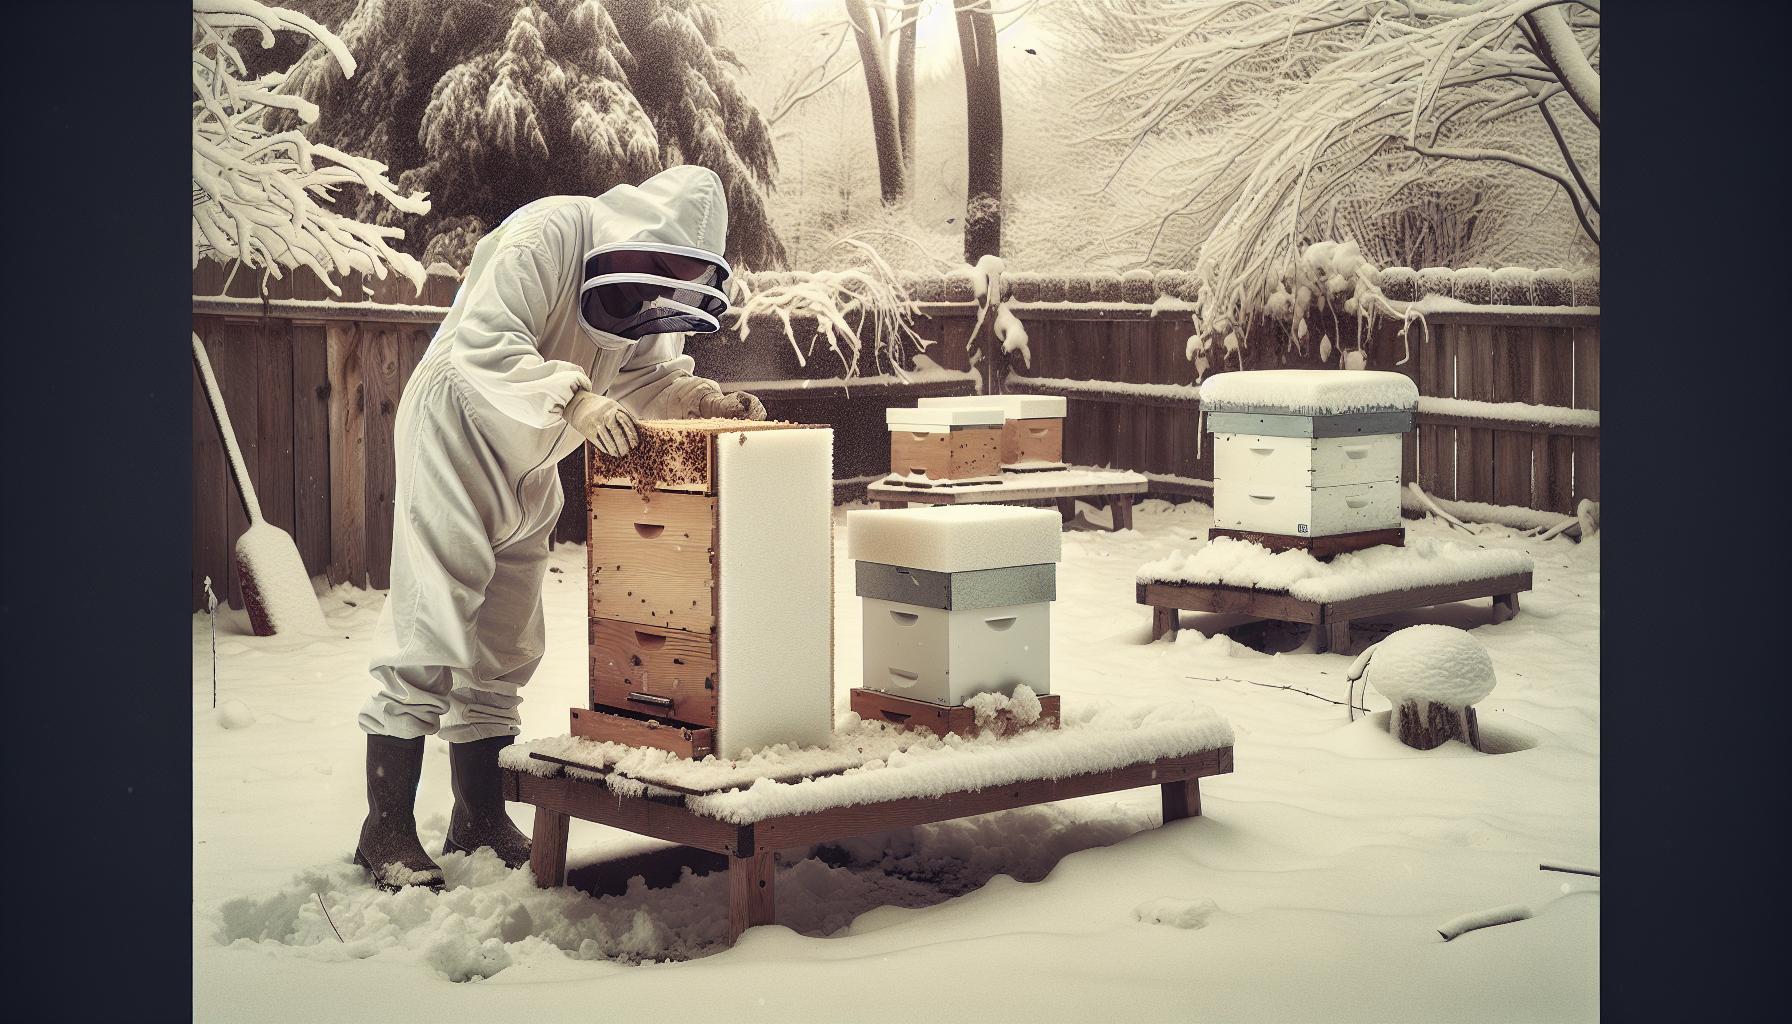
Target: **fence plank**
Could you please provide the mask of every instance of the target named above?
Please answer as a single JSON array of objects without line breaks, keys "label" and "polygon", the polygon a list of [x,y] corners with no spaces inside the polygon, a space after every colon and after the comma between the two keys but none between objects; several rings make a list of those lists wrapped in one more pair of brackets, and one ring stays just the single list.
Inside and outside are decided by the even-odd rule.
[{"label": "fence plank", "polygon": [[[1599,409],[1600,375],[1600,331],[1598,327],[1576,329],[1574,335],[1574,407]],[[1577,439],[1574,444],[1574,491],[1577,498],[1599,501],[1599,445],[1597,439]]]},{"label": "fence plank", "polygon": [[364,523],[368,585],[376,590],[388,587],[394,510],[394,421],[400,393],[399,371],[400,353],[399,330],[391,325],[379,327],[368,323],[361,332],[364,424]]},{"label": "fence plank", "polygon": [[[259,417],[257,390],[258,324],[253,320],[225,319],[218,325],[213,338],[205,338],[209,357],[229,414],[237,445],[254,486],[258,484],[259,446]],[[226,546],[231,550],[249,524],[237,487],[232,483],[228,489]],[[228,576],[228,600],[232,608],[243,608],[239,581],[232,571]],[[222,597],[225,593],[215,579],[214,587]],[[240,281],[247,271],[238,273]]]},{"label": "fence plank", "polygon": [[256,487],[264,518],[270,523],[290,532],[294,529],[295,516],[292,373],[290,326],[285,319],[269,318],[260,322],[257,338],[256,370],[257,374],[258,444]]},{"label": "fence plank", "polygon": [[[228,503],[235,499],[227,480],[222,446],[204,394],[204,386],[195,365],[192,375],[192,572],[193,608],[205,608],[203,581],[209,576],[214,591],[221,601],[226,597],[230,579],[233,574],[228,538]],[[202,338],[211,331],[201,329]]]},{"label": "fence plank", "polygon": [[[1532,404],[1556,406],[1573,406],[1573,332],[1548,328],[1532,328],[1529,332],[1532,354],[1532,390],[1528,399]],[[1537,433],[1532,439],[1534,482],[1531,507],[1559,512],[1572,512],[1573,441],[1567,438]]]},{"label": "fence plank", "polygon": [[329,386],[329,441],[331,505],[329,580],[333,583],[347,582],[363,588],[367,583],[364,499],[364,450],[365,432],[359,324],[351,321],[334,321],[326,327],[326,351]]},{"label": "fence plank", "polygon": [[330,550],[330,476],[329,455],[330,417],[327,345],[324,327],[319,323],[292,323],[290,333],[293,510],[293,535],[308,573],[315,576],[328,574]]},{"label": "fence plank", "polygon": [[[1419,462],[1417,480],[1425,491],[1441,497],[1452,498],[1456,497],[1455,466],[1457,430],[1452,427],[1425,425],[1417,428]],[[1415,325],[1409,332],[1409,339],[1415,350],[1421,350],[1419,387],[1422,397],[1455,397],[1454,372],[1456,345],[1449,331],[1442,329],[1431,331],[1428,338],[1424,329]]]},{"label": "fence plank", "polygon": [[[1492,342],[1492,328],[1485,325],[1453,325],[1447,330],[1460,341],[1456,363],[1456,388],[1458,397],[1491,402],[1493,391],[1494,346]],[[1494,499],[1493,473],[1494,469],[1493,430],[1477,428],[1458,428],[1457,433],[1457,497],[1462,500],[1490,502]]]}]

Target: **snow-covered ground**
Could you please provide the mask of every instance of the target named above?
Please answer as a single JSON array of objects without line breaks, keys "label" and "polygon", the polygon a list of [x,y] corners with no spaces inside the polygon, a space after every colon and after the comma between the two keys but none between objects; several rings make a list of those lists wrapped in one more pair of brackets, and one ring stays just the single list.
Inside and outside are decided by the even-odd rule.
[{"label": "snow-covered ground", "polygon": [[[1134,603],[1134,572],[1205,535],[1210,508],[1149,501],[1136,508],[1136,532],[1067,531],[1054,616],[1054,689],[1066,703],[1204,701],[1230,720],[1236,733],[1236,773],[1204,782],[1204,816],[1160,828],[1156,788],[995,814],[780,855],[777,927],[757,928],[725,951],[725,878],[718,872],[595,899],[570,888],[545,893],[485,855],[443,857],[449,892],[378,894],[348,860],[363,811],[362,739],[353,718],[368,690],[367,647],[383,594],[338,586],[324,600],[335,641],[254,638],[242,613],[218,614],[218,712],[211,711],[212,661],[207,617],[194,617],[194,995],[197,1020],[618,1020],[667,1014],[755,1021],[997,1020],[1584,1021],[1598,1016],[1598,880],[1537,871],[1538,861],[1599,863],[1599,546],[1560,538],[1541,543],[1498,528],[1471,539],[1434,521],[1408,525],[1418,535],[1524,550],[1534,558],[1536,584],[1515,620],[1491,626],[1487,600],[1396,616],[1356,629],[1353,652],[1396,626],[1428,621],[1468,627],[1490,649],[1500,682],[1480,713],[1489,755],[1455,744],[1420,754],[1385,735],[1386,711],[1350,724],[1343,702],[1350,655],[1312,655],[1302,627],[1186,615],[1179,642],[1149,644],[1149,612]],[[524,739],[562,733],[585,687],[584,549],[557,549],[546,585],[550,654],[526,692]],[[580,866],[656,850],[663,844],[575,821],[571,839],[573,875],[622,888],[618,874]],[[858,608],[850,572],[836,572],[837,706],[860,676]],[[418,809],[426,846],[438,850],[450,803],[445,746],[430,740]],[[1460,914],[1525,903],[1534,917],[1443,942],[1434,929]]]}]

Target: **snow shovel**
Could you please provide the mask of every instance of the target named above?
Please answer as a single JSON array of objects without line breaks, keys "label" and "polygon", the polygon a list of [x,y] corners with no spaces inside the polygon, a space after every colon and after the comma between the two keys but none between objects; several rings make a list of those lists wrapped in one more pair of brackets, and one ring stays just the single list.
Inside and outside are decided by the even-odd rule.
[{"label": "snow shovel", "polygon": [[192,334],[194,362],[205,386],[207,401],[225,448],[237,490],[250,525],[236,543],[234,560],[243,599],[255,635],[298,634],[322,634],[328,627],[292,536],[265,521],[208,358],[198,334]]}]

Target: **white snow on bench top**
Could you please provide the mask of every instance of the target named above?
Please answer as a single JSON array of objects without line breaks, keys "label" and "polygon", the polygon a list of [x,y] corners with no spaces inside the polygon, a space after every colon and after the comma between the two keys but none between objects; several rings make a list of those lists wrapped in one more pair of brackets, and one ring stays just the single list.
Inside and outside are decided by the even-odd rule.
[{"label": "white snow on bench top", "polygon": [[[656,782],[707,792],[684,799],[693,812],[735,824],[856,805],[998,787],[1031,780],[1068,778],[1232,745],[1232,727],[1209,707],[1191,702],[1126,704],[1082,700],[1067,703],[1061,729],[1028,729],[1012,736],[945,737],[863,720],[853,712],[842,716],[829,746],[797,749],[778,746],[729,762],[712,757],[693,762],[662,751],[560,736],[513,745],[500,754],[504,767],[550,776],[560,767],[529,757],[534,751],[612,768],[617,774],[597,776],[571,768],[568,774],[592,778],[622,795],[639,795]],[[774,779],[844,769],[842,773],[782,783]]]},{"label": "white snow on bench top", "polygon": [[[932,486],[918,489],[923,493],[942,493],[987,495],[993,498],[1002,495],[1017,495],[1024,500],[1036,492],[1039,497],[1052,497],[1052,492],[1085,487],[1117,487],[1124,493],[1131,489],[1142,490],[1149,486],[1149,477],[1133,471],[1068,466],[1059,469],[1012,472],[1004,472],[994,482],[989,478],[979,478],[961,483],[937,483]],[[889,474],[875,479],[879,485],[908,487],[901,482],[907,475]]]},{"label": "white snow on bench top", "polygon": [[1418,405],[1418,388],[1411,378],[1391,371],[1286,369],[1235,371],[1216,374],[1206,379],[1199,388],[1200,401],[1207,412],[1242,410],[1275,411],[1298,415],[1331,415],[1362,412],[1414,410]]},{"label": "white snow on bench top", "polygon": [[1518,550],[1483,548],[1408,534],[1405,547],[1382,546],[1336,556],[1328,564],[1301,550],[1273,552],[1257,544],[1222,536],[1185,552],[1178,552],[1139,567],[1138,582],[1215,584],[1286,593],[1299,600],[1330,603],[1369,595],[1496,577],[1533,571],[1532,557]]},{"label": "white snow on bench top", "polygon": [[1600,410],[1534,404],[1519,402],[1493,402],[1426,396],[1419,399],[1418,412],[1428,414],[1557,426],[1599,427],[1600,423]]}]

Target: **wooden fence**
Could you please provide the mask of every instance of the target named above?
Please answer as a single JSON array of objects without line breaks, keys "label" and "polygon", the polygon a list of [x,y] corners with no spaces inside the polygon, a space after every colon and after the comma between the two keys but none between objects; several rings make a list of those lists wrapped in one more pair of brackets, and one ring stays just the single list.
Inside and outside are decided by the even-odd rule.
[{"label": "wooden fence", "polygon": [[[1017,286],[1012,307],[1030,334],[1026,354],[1003,354],[987,326],[981,328],[967,279],[947,278],[921,290],[916,325],[931,365],[905,383],[885,375],[841,385],[842,363],[821,344],[799,355],[775,321],[751,324],[746,342],[728,333],[693,339],[687,347],[704,375],[756,392],[774,417],[834,425],[837,479],[858,481],[888,470],[884,409],[927,395],[1009,391],[1063,394],[1070,398],[1064,452],[1070,463],[1136,469],[1152,477],[1152,493],[1173,498],[1210,496],[1211,446],[1200,443],[1194,366],[1185,355],[1192,322],[1186,312],[1152,308],[1151,282],[1071,282],[1073,295]],[[268,520],[292,533],[312,574],[375,588],[387,586],[393,509],[393,422],[399,396],[454,294],[454,279],[433,276],[420,297],[402,282],[339,281],[344,295],[335,302],[316,278],[293,276],[261,296],[246,275],[226,286],[223,268],[203,260],[194,277],[194,329],[206,344]],[[1404,341],[1397,323],[1383,319],[1359,342],[1368,367],[1410,374],[1423,395],[1417,430],[1407,438],[1404,476],[1441,498],[1565,512],[1598,492],[1598,322],[1596,310],[1503,307],[1433,314]],[[219,595],[241,606],[229,553],[246,524],[195,375],[193,402],[193,589],[195,608],[203,607],[201,581],[209,575]],[[1338,352],[1322,361],[1316,343],[1296,352],[1267,324],[1254,328],[1224,369],[1338,365]],[[584,540],[582,469],[575,456],[562,466],[568,502],[557,538]],[[1352,324],[1344,323],[1345,347],[1359,346]]]}]

